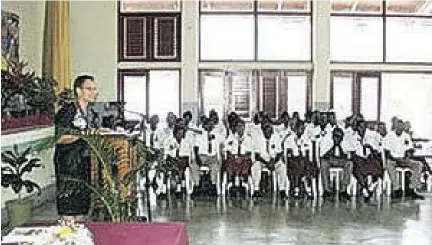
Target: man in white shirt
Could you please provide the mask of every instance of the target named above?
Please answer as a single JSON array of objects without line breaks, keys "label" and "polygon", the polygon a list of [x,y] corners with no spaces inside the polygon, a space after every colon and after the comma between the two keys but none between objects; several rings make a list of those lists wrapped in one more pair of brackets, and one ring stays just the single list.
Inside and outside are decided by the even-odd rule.
[{"label": "man in white shirt", "polygon": [[[186,130],[183,125],[175,125],[173,135],[167,138],[164,144],[164,157],[166,161],[166,165],[167,169],[173,173],[173,179],[177,179],[177,187],[176,192],[178,193],[182,192],[179,183],[182,178],[184,174],[186,169],[189,167],[192,156],[193,151],[192,149],[193,143],[185,137],[186,135]],[[191,183],[185,183],[188,185]]]},{"label": "man in white shirt", "polygon": [[203,133],[196,136],[194,145],[195,161],[191,163],[190,167],[192,175],[193,180],[195,185],[199,185],[200,181],[200,166],[208,166],[210,170],[211,183],[213,184],[212,194],[216,191],[217,178],[220,173],[221,160],[220,149],[221,144],[224,139],[214,127],[213,123],[208,117],[203,120]]},{"label": "man in white shirt", "polygon": [[[147,147],[155,151],[155,154],[162,154],[163,146],[164,134],[162,129],[158,125],[159,121],[159,117],[156,115],[152,115],[149,119],[149,121],[145,130],[145,136],[144,140],[146,147]],[[150,182],[151,182],[156,194],[157,195],[166,193],[166,187],[164,184],[164,178],[163,173],[157,174],[156,167],[161,163],[156,161],[151,164],[150,169],[148,173]],[[145,184],[146,180],[146,176],[142,176],[141,182],[142,181],[141,185]],[[162,157],[155,156],[157,159],[161,159]]]},{"label": "man in white shirt", "polygon": [[319,149],[321,160],[321,173],[323,180],[324,193],[324,197],[328,197],[331,196],[330,183],[330,175],[329,171],[331,167],[339,167],[343,168],[343,172],[341,181],[340,192],[341,190],[340,197],[345,199],[349,199],[349,195],[347,193],[347,187],[349,183],[352,170],[353,166],[352,162],[348,158],[348,151],[342,147],[342,142],[344,138],[344,134],[343,130],[339,128],[334,128],[332,135],[332,142],[326,142],[325,145],[322,141],[319,146],[320,150]]},{"label": "man in white shirt", "polygon": [[245,123],[241,120],[237,120],[235,123],[235,133],[229,135],[225,142],[225,147],[227,158],[227,166],[226,166],[228,178],[231,181],[235,175],[240,176],[247,180],[250,172],[250,168],[252,164],[252,157],[251,159],[253,148],[252,139],[250,135],[245,134]]},{"label": "man in white shirt", "polygon": [[421,184],[420,180],[421,176],[422,166],[421,162],[416,161],[409,159],[409,158],[413,151],[413,144],[410,137],[404,130],[404,124],[402,120],[398,119],[395,123],[395,130],[388,133],[384,140],[384,148],[386,152],[387,168],[392,184],[393,192],[391,196],[397,198],[403,195],[399,181],[398,173],[396,170],[397,167],[407,167],[412,170],[411,183],[414,190],[407,192],[415,199],[423,199],[425,198],[415,193],[421,188]]},{"label": "man in white shirt", "polygon": [[258,198],[261,194],[259,190],[261,178],[261,172],[263,167],[269,168],[269,170],[274,171],[277,177],[278,181],[278,187],[282,198],[286,197],[285,196],[285,185],[287,176],[286,173],[286,166],[283,162],[283,158],[281,144],[281,140],[278,134],[273,133],[273,129],[271,125],[267,124],[263,126],[263,134],[256,134],[253,138],[254,150],[255,156],[255,160],[251,168],[251,172],[254,189],[254,196]]},{"label": "man in white shirt", "polygon": [[212,122],[213,126],[214,124],[214,129],[217,133],[217,134],[221,136],[225,139],[227,135],[227,131],[223,123],[219,118],[219,116],[215,110],[214,109],[209,112],[209,118]]}]

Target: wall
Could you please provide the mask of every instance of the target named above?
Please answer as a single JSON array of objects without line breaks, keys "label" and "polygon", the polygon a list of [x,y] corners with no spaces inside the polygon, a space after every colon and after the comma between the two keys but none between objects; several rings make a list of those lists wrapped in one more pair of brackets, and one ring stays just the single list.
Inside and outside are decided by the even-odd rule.
[{"label": "wall", "polygon": [[42,68],[42,54],[43,32],[44,17],[45,5],[45,1],[6,1],[1,2],[1,9],[5,11],[9,11],[19,15],[20,19],[19,55],[21,60],[26,60],[29,64],[29,68],[35,70],[36,74],[40,75]]},{"label": "wall", "polygon": [[70,14],[71,20],[70,24],[71,36],[71,69],[73,77],[84,74],[90,74],[95,76],[96,81],[100,94],[98,99],[102,101],[112,100],[116,100],[117,72],[117,64],[116,60],[117,54],[117,30],[116,7],[116,1],[71,1],[71,10]]}]

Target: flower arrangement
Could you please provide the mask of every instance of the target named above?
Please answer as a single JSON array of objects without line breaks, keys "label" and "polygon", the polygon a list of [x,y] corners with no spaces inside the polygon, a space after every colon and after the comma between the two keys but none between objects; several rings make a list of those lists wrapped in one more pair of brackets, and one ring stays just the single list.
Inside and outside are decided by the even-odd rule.
[{"label": "flower arrangement", "polygon": [[74,221],[68,221],[60,220],[58,225],[46,227],[31,227],[15,228],[11,233],[4,237],[3,242],[14,243],[20,243],[32,245],[94,245],[93,236],[91,232],[82,224],[75,223]]}]

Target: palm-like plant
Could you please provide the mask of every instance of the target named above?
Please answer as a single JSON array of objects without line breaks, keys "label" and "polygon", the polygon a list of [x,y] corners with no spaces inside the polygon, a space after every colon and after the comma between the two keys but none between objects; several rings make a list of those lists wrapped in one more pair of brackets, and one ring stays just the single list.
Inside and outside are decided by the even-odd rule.
[{"label": "palm-like plant", "polygon": [[[123,150],[101,136],[97,131],[93,130],[82,131],[59,129],[59,135],[67,134],[76,136],[85,141],[88,145],[92,153],[99,162],[101,169],[101,179],[90,184],[81,180],[77,179],[72,176],[58,176],[64,180],[75,184],[75,188],[87,188],[91,190],[95,196],[103,205],[110,220],[118,222],[131,220],[136,217],[137,201],[137,196],[133,193],[134,189],[135,177],[137,172],[145,172],[147,165],[155,159],[156,153],[150,149],[143,146],[137,147],[138,154],[142,160],[135,166],[129,167],[127,156]],[[52,140],[56,141],[58,136]]]},{"label": "palm-like plant", "polygon": [[33,181],[29,179],[24,179],[25,174],[31,172],[35,169],[39,168],[42,166],[39,162],[42,160],[33,156],[32,157],[32,152],[30,147],[25,150],[21,153],[18,150],[18,145],[13,145],[13,151],[8,150],[1,153],[2,166],[1,169],[1,183],[2,187],[7,188],[11,188],[18,196],[21,201],[21,192],[25,187],[27,193],[31,193],[36,190],[39,195],[41,193],[41,189],[39,185]]}]

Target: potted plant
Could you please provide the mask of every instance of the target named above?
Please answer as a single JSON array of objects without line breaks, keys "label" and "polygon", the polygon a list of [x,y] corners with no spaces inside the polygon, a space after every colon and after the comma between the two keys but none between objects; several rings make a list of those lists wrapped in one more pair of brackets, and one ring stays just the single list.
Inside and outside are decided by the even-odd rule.
[{"label": "potted plant", "polygon": [[32,203],[31,199],[23,198],[21,194],[24,188],[29,193],[36,191],[39,196],[41,192],[41,189],[39,185],[30,179],[25,178],[25,175],[42,166],[40,163],[41,160],[33,155],[30,147],[22,152],[18,152],[18,145],[13,145],[13,151],[8,150],[1,153],[2,166],[1,169],[1,184],[3,188],[10,188],[18,195],[18,199],[7,201],[6,206],[12,226],[19,226],[31,217],[31,211]]},{"label": "potted plant", "polygon": [[27,62],[7,60],[8,66],[8,70],[1,70],[2,80],[2,87],[1,91],[2,95],[2,129],[10,129],[40,125],[48,125],[52,123],[52,118],[54,114],[54,106],[57,99],[55,92],[55,88],[56,84],[55,80],[50,77],[45,75],[41,77],[35,76],[35,72],[27,70]]}]

